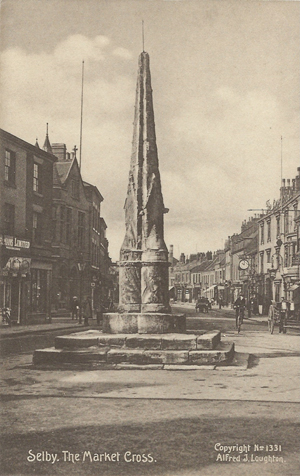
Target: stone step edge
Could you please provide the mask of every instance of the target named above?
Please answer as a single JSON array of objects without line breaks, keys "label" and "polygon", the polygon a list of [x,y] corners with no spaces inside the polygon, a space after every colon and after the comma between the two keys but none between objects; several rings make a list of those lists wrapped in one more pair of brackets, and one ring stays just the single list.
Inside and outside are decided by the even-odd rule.
[{"label": "stone step edge", "polygon": [[55,348],[59,349],[70,348],[74,348],[78,349],[91,347],[95,346],[104,347],[108,345],[115,348],[134,349],[157,350],[215,350],[221,341],[221,332],[217,330],[199,334],[166,334],[163,336],[143,334],[131,334],[127,335],[117,334],[105,334],[98,336],[94,336],[88,331],[86,335],[83,335],[82,332],[65,336],[57,336],[55,339]]},{"label": "stone step edge", "polygon": [[[197,365],[216,364],[222,361],[231,361],[234,355],[234,343],[220,343],[219,349],[211,350],[199,350],[187,351],[167,350],[153,351],[129,349],[101,349],[95,348],[91,351],[85,350],[66,350],[51,348],[35,350],[33,356],[33,365],[47,365],[52,358],[51,364],[60,365],[65,363],[74,364],[125,364],[150,365],[156,364],[163,365],[169,364],[176,365]],[[63,356],[72,360],[63,362]]]}]

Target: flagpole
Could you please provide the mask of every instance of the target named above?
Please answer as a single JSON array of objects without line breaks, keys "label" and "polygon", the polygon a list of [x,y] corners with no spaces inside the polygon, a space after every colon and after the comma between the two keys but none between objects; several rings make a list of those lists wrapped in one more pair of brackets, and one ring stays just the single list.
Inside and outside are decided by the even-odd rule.
[{"label": "flagpole", "polygon": [[82,133],[83,115],[83,94],[84,76],[84,61],[82,61],[82,79],[81,98],[81,111],[80,130],[80,141],[79,160],[79,168],[81,172],[82,149]]}]

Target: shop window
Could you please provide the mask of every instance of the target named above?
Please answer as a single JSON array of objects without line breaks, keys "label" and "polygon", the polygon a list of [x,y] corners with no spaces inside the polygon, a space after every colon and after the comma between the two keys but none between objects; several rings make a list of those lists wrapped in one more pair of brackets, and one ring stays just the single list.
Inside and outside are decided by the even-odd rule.
[{"label": "shop window", "polygon": [[46,312],[47,306],[47,270],[33,269],[31,271],[31,306],[32,312]]},{"label": "shop window", "polygon": [[5,176],[4,174],[5,181],[11,185],[15,185],[16,167],[16,154],[13,152],[9,150],[5,150]]},{"label": "shop window", "polygon": [[15,206],[11,204],[5,202],[4,207],[4,234],[12,236],[14,235],[15,215]]},{"label": "shop window", "polygon": [[42,242],[42,216],[40,213],[34,212],[33,213],[33,224],[32,237],[32,241],[37,244],[41,244]]}]

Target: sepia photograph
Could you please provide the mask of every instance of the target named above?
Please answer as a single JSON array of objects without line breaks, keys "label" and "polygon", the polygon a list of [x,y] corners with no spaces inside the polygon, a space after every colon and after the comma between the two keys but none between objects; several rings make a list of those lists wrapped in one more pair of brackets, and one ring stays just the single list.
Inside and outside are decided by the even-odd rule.
[{"label": "sepia photograph", "polygon": [[285,0],[2,0],[0,6],[0,391],[1,414],[0,475],[13,476],[300,476],[300,123],[300,1]]}]

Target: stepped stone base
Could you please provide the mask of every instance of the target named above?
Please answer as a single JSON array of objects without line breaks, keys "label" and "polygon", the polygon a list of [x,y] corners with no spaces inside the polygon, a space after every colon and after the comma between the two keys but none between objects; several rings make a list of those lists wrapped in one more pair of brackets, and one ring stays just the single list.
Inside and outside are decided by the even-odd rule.
[{"label": "stepped stone base", "polygon": [[110,334],[153,334],[176,333],[185,333],[186,329],[186,320],[185,315],[179,315],[164,313],[119,313],[105,313],[103,316],[103,332]]},{"label": "stepped stone base", "polygon": [[76,367],[80,366],[92,368],[107,369],[132,369],[136,368],[153,369],[164,369],[168,370],[180,368],[197,368],[203,365],[214,365],[231,361],[234,355],[234,344],[220,343],[221,335],[219,331],[196,334],[164,334],[160,335],[154,334],[105,334],[100,331],[91,330],[80,332],[66,336],[60,336],[55,338],[55,348],[41,349],[35,351],[33,357],[33,364],[39,366],[60,366]]}]

